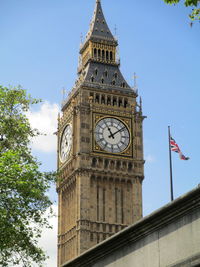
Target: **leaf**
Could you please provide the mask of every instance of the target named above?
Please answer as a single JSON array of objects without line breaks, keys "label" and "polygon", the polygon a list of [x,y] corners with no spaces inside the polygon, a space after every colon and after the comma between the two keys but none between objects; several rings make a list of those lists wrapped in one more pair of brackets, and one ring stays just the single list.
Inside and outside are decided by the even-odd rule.
[{"label": "leaf", "polygon": [[13,266],[22,262],[24,266],[32,266],[32,261],[36,262],[40,267],[46,258],[45,254],[38,244],[37,238],[40,237],[42,227],[50,227],[47,218],[52,215],[51,211],[46,218],[44,215],[46,211],[52,204],[46,193],[52,182],[55,181],[56,173],[44,173],[40,171],[40,164],[32,154],[29,144],[31,138],[39,134],[37,130],[31,128],[30,124],[24,112],[28,111],[31,105],[41,101],[34,99],[21,87],[8,88],[0,85],[0,134],[3,138],[0,139],[0,245],[0,266]]}]

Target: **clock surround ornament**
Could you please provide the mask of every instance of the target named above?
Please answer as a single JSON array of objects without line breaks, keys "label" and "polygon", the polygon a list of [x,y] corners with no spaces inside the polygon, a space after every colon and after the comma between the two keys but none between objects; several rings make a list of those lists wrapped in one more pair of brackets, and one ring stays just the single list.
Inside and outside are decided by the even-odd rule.
[{"label": "clock surround ornament", "polygon": [[104,151],[115,154],[121,153],[125,151],[129,146],[130,142],[130,132],[127,126],[121,119],[114,117],[106,117],[102,118],[98,121],[97,122],[95,126],[94,137],[96,142],[100,148]]},{"label": "clock surround ornament", "polygon": [[72,145],[72,126],[71,124],[67,124],[63,131],[61,136],[60,147],[60,160],[63,164],[69,157]]}]

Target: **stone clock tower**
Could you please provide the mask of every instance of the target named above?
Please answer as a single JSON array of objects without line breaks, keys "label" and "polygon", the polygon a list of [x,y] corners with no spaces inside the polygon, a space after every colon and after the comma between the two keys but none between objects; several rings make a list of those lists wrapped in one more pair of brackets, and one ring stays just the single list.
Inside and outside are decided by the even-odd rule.
[{"label": "stone clock tower", "polygon": [[129,86],[121,74],[116,52],[118,44],[109,29],[103,14],[100,0],[96,0],[96,5],[93,18],[85,41],[80,50],[80,61],[78,69],[78,78],[68,98],[64,102],[62,108],[62,115],[58,123],[58,169],[60,173],[60,178],[57,185],[57,190],[59,198],[58,256],[58,266],[77,256],[83,252],[133,223],[142,217],[142,182],[144,177],[143,164],[143,138],[142,123],[144,118],[142,114],[141,102],[137,103],[137,92]]}]

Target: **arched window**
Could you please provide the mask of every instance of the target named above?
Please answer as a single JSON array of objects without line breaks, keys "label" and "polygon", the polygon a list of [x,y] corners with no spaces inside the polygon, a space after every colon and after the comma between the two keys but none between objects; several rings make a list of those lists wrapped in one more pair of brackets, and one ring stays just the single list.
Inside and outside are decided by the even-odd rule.
[{"label": "arched window", "polygon": [[101,83],[102,81],[102,85],[104,83],[104,79],[102,77]]},{"label": "arched window", "polygon": [[102,95],[101,102],[103,104],[105,104],[105,97],[106,96]]},{"label": "arched window", "polygon": [[113,105],[114,107],[117,103],[117,100],[115,96],[113,99]]},{"label": "arched window", "polygon": [[91,82],[94,82],[94,77],[92,76],[91,78]]},{"label": "arched window", "polygon": [[110,164],[110,168],[113,169],[114,169],[115,164],[114,161],[111,161]]},{"label": "arched window", "polygon": [[120,169],[121,163],[120,161],[117,161],[117,164],[116,167],[118,171]]},{"label": "arched window", "polygon": [[113,52],[111,50],[110,55],[110,59],[112,62],[113,58]]},{"label": "arched window", "polygon": [[96,94],[95,102],[98,103],[99,103],[99,94]]},{"label": "arched window", "polygon": [[98,75],[98,71],[99,70],[95,69],[95,74]]},{"label": "arched window", "polygon": [[129,172],[132,171],[133,166],[132,163],[129,163],[128,166],[128,170]]},{"label": "arched window", "polygon": [[117,72],[115,72],[114,75],[115,78],[119,77],[118,76]]},{"label": "arched window", "polygon": [[103,159],[99,158],[98,163],[98,165],[101,169],[103,165]]},{"label": "arched window", "polygon": [[111,105],[111,97],[109,95],[107,98],[107,104],[110,105]]},{"label": "arched window", "polygon": [[123,170],[126,170],[127,166],[126,162],[123,162]]},{"label": "arched window", "polygon": [[128,105],[128,100],[126,98],[124,101],[124,107],[126,108]]},{"label": "arched window", "polygon": [[106,51],[106,60],[109,60],[109,53],[110,52]]},{"label": "arched window", "polygon": [[104,61],[105,57],[105,52],[106,51],[102,50],[102,58]]},{"label": "arched window", "polygon": [[98,59],[102,58],[101,57],[101,51],[102,50],[98,49]]},{"label": "arched window", "polygon": [[104,163],[104,167],[105,169],[108,168],[109,161],[107,160],[109,159],[105,159]]},{"label": "arched window", "polygon": [[107,70],[104,72],[106,78],[107,76],[108,78],[108,71]]},{"label": "arched window", "polygon": [[112,82],[112,85],[115,85],[116,83],[114,79]]},{"label": "arched window", "polygon": [[98,49],[94,48],[94,56],[96,59],[97,55],[97,50]]},{"label": "arched window", "polygon": [[122,106],[122,100],[123,99],[119,98],[119,102],[117,103],[119,103],[119,107]]},{"label": "arched window", "polygon": [[94,158],[92,160],[92,167],[95,167],[97,162],[97,160],[98,159]]}]

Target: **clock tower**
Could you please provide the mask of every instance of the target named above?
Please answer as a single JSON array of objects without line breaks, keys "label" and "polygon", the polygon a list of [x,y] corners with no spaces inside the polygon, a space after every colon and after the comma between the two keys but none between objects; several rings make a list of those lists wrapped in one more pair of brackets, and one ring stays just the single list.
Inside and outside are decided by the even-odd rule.
[{"label": "clock tower", "polygon": [[78,68],[78,77],[67,99],[62,104],[62,116],[58,121],[58,168],[60,177],[57,184],[57,189],[59,200],[58,235],[58,266],[74,258],[95,245],[140,219],[142,215],[142,182],[144,178],[143,139],[142,123],[144,118],[142,114],[141,100],[137,102],[138,95],[136,90],[130,87],[122,75],[119,68],[120,63],[117,57],[117,49],[118,43],[107,26],[103,13],[100,0],[96,0],[94,15],[86,38],[80,49],[80,60]]}]

